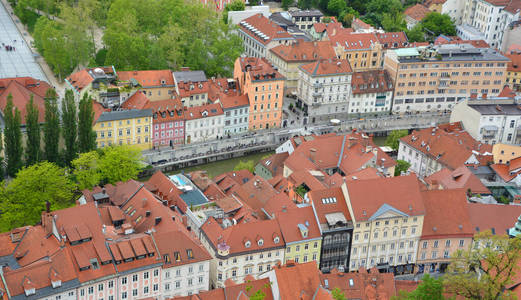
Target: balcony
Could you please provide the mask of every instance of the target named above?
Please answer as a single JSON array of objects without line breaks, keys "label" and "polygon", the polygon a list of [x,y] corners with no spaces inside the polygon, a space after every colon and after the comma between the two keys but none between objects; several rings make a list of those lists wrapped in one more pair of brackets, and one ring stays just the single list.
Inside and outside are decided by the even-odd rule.
[{"label": "balcony", "polygon": [[486,139],[493,138],[495,137],[498,131],[498,127],[493,125],[486,125],[481,128],[481,131],[482,137]]},{"label": "balcony", "polygon": [[313,87],[316,88],[321,88],[323,86],[322,83],[313,83]]}]

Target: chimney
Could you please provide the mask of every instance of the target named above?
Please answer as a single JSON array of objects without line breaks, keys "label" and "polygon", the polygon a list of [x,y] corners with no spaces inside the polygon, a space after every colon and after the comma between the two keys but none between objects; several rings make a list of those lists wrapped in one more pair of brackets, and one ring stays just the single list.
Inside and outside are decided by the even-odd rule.
[{"label": "chimney", "polygon": [[46,201],[46,212],[49,213],[50,213],[50,209],[51,203],[48,201]]},{"label": "chimney", "polygon": [[310,160],[313,162],[315,162],[316,151],[318,151],[314,148],[310,148]]}]

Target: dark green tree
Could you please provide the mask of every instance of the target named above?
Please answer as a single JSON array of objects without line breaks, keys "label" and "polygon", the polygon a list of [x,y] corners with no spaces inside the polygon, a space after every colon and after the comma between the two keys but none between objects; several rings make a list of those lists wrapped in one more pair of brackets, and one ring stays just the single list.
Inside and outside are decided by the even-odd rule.
[{"label": "dark green tree", "polygon": [[394,12],[388,13],[384,13],[382,19],[382,28],[387,32],[401,32],[406,30],[407,29],[406,22],[401,11],[396,11]]},{"label": "dark green tree", "polygon": [[402,171],[405,172],[408,170],[411,165],[409,162],[402,160],[396,160],[397,164],[395,167],[394,175],[396,176],[400,176]]},{"label": "dark green tree", "polygon": [[408,135],[408,130],[392,130],[387,137],[386,142],[385,140],[385,145],[390,147],[394,149],[394,150],[398,150],[400,137],[401,138]]},{"label": "dark green tree", "polygon": [[281,7],[285,10],[287,10],[292,4],[293,6],[294,1],[292,0],[282,0],[281,5]]},{"label": "dark green tree", "polygon": [[382,27],[382,23],[384,14],[394,14],[403,12],[403,8],[400,0],[370,0],[367,5],[367,14],[365,17],[373,23],[378,27]]},{"label": "dark green tree", "polygon": [[47,161],[56,163],[59,159],[59,150],[60,128],[60,120],[57,102],[57,94],[53,89],[49,89],[46,94],[45,109],[45,122],[43,132],[44,130],[44,156]]},{"label": "dark green tree", "polygon": [[338,16],[347,9],[347,5],[345,0],[329,0],[328,4],[327,5],[327,9],[330,13],[336,15],[334,16]]},{"label": "dark green tree", "polygon": [[409,30],[406,30],[406,35],[407,33],[408,40],[410,43],[417,42],[424,42],[425,40],[425,34],[423,30],[423,28],[421,24],[418,24]]},{"label": "dark green tree", "polygon": [[421,282],[415,290],[411,292],[401,291],[398,296],[393,299],[397,300],[442,300],[446,299],[443,295],[444,291],[443,278],[436,279],[431,277],[428,273],[423,277]]},{"label": "dark green tree", "polygon": [[241,11],[245,10],[245,4],[243,1],[239,0],[235,0],[231,2],[227,4],[226,4],[222,14],[224,23],[227,24],[228,22],[228,12],[231,11]]},{"label": "dark green tree", "polygon": [[93,104],[92,100],[87,93],[85,93],[79,103],[78,124],[78,149],[80,153],[84,153],[96,149],[96,134],[93,129],[94,117]]},{"label": "dark green tree", "polygon": [[39,112],[38,107],[34,104],[33,95],[31,95],[29,103],[26,106],[26,132],[27,138],[26,143],[25,160],[26,166],[32,165],[40,161],[41,157],[41,137],[39,119]]},{"label": "dark green tree", "polygon": [[7,97],[7,102],[3,112],[5,125],[4,132],[5,151],[7,162],[7,174],[12,177],[16,174],[19,169],[23,166],[22,157],[23,151],[22,147],[21,120],[20,111],[14,106],[11,93]]},{"label": "dark green tree", "polygon": [[297,5],[297,7],[304,10],[312,8],[312,0],[298,0]]},{"label": "dark green tree", "polygon": [[456,29],[455,25],[450,16],[445,14],[441,14],[437,12],[430,12],[421,22],[422,26],[424,30],[431,38],[431,39],[436,37],[442,34],[445,35],[452,36],[456,35]]},{"label": "dark green tree", "polygon": [[65,96],[62,102],[62,109],[61,113],[62,125],[62,130],[64,141],[65,146],[63,158],[64,158],[64,165],[69,166],[72,160],[76,158],[78,146],[77,145],[77,131],[78,126],[76,106],[74,98],[74,92],[70,89],[66,89]]}]

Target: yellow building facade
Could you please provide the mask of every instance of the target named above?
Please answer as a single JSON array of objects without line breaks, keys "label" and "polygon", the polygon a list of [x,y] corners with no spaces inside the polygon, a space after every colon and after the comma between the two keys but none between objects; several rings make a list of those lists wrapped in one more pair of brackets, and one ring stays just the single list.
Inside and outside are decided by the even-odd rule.
[{"label": "yellow building facade", "polygon": [[152,109],[144,109],[142,110],[136,110],[114,111],[103,112],[96,121],[93,128],[96,133],[96,140],[98,148],[101,148],[113,145],[120,145],[124,144],[134,146],[142,150],[147,150],[152,148]]},{"label": "yellow building facade", "polygon": [[322,242],[320,237],[314,239],[299,241],[301,242],[286,243],[285,263],[289,260],[294,260],[295,262],[302,263],[307,262],[313,260],[317,262],[317,266],[320,261],[321,246]]}]

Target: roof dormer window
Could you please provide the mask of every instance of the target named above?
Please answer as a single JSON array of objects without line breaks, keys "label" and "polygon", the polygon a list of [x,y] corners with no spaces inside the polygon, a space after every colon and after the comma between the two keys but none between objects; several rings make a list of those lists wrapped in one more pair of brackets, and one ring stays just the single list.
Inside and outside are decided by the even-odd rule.
[{"label": "roof dormer window", "polygon": [[245,247],[247,248],[251,247],[251,243],[248,239],[244,244]]},{"label": "roof dormer window", "polygon": [[258,246],[263,246],[264,241],[262,240],[264,239],[259,239],[257,242]]}]

